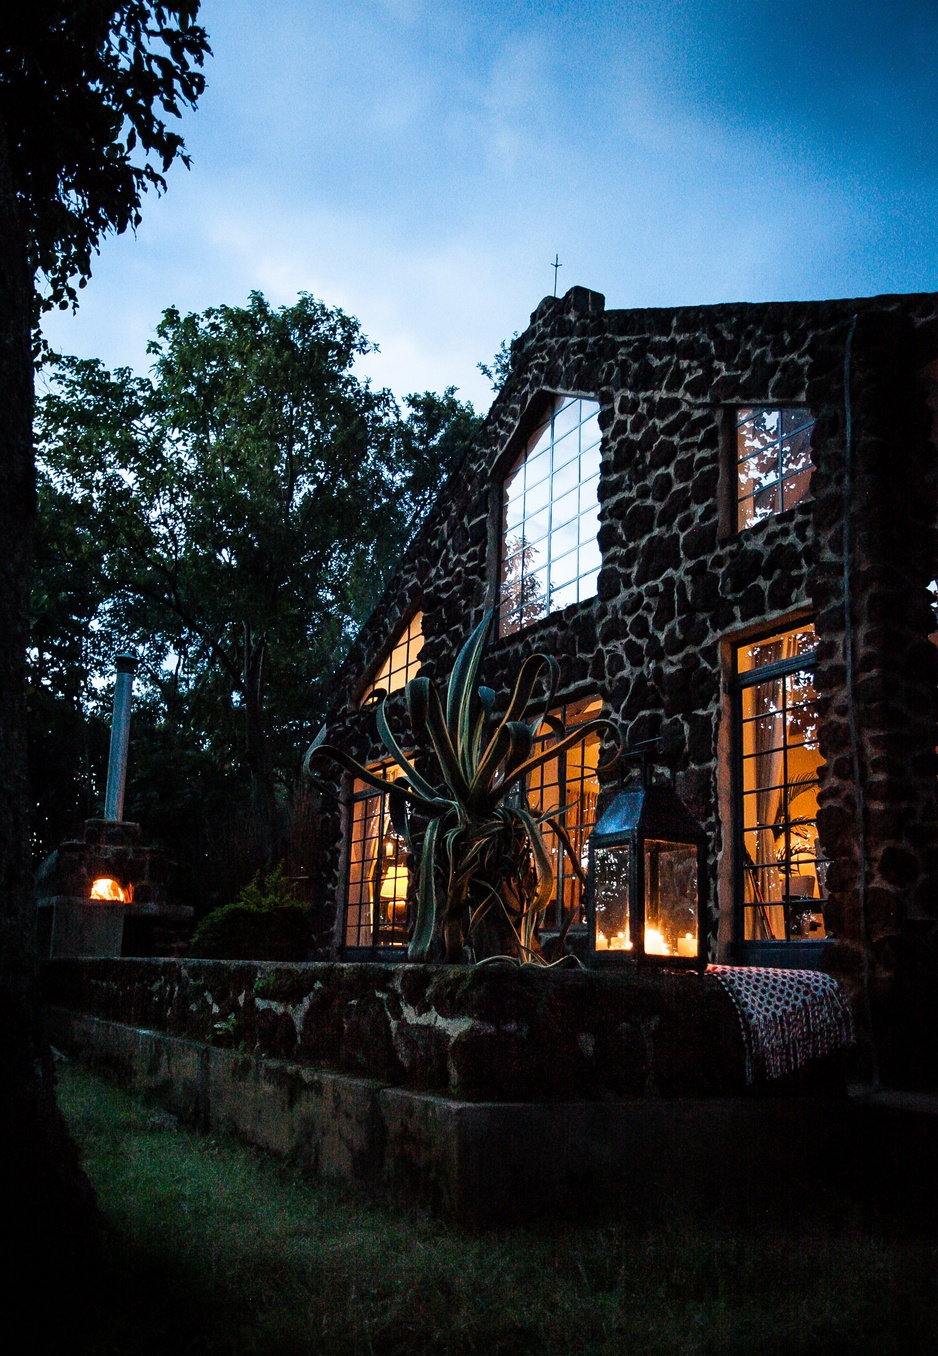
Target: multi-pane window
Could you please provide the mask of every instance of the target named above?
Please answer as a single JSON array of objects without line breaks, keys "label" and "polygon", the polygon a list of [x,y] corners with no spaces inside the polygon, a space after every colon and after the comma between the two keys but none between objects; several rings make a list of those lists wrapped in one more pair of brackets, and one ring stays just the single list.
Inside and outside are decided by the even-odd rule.
[{"label": "multi-pane window", "polygon": [[601,558],[598,546],[598,488],[601,456],[598,403],[574,397],[556,397],[542,423],[534,430],[505,484],[500,591],[500,633],[508,635],[562,608],[595,595]]},{"label": "multi-pane window", "polygon": [[[593,734],[581,743],[545,763],[530,775],[527,789],[529,805],[536,818],[550,813],[564,827],[578,861],[585,873],[587,861],[587,840],[595,822],[596,801],[599,788],[596,772],[600,750],[599,735]],[[548,929],[561,926],[564,916],[573,908],[575,925],[584,921],[581,880],[553,829],[544,824],[543,835],[554,867],[555,885],[554,895],[543,916],[542,925]],[[549,748],[561,728],[571,729],[602,714],[600,698],[591,698],[561,707],[552,712],[534,751]]]},{"label": "multi-pane window", "polygon": [[[345,940],[346,947],[407,947],[407,898],[409,874],[405,844],[394,831],[388,811],[387,796],[357,779],[353,785],[349,817],[348,873]],[[393,781],[401,774],[394,764],[377,766],[369,769]]]},{"label": "multi-pane window", "polygon": [[807,496],[812,472],[811,438],[814,421],[811,411],[805,407],[760,407],[739,408],[736,414],[737,505],[737,530],[742,530],[768,517],[791,508]]},{"label": "multi-pane window", "polygon": [[422,623],[423,615],[419,610],[414,615],[405,629],[394,643],[390,651],[373,678],[366,687],[360,699],[361,706],[373,699],[379,692],[392,693],[401,689],[420,671],[420,655],[423,645]]},{"label": "multi-pane window", "polygon": [[740,837],[739,880],[743,941],[811,941],[825,938],[823,913],[828,862],[820,852],[816,825],[819,763],[817,700],[812,676],[816,642],[813,625],[806,625],[737,647],[735,697],[739,755],[736,782]]}]

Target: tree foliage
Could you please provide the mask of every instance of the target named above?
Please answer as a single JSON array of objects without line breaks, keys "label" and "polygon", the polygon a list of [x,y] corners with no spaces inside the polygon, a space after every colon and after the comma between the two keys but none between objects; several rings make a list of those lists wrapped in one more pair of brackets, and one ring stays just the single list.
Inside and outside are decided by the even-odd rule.
[{"label": "tree foliage", "polygon": [[[278,801],[295,777],[298,755],[324,708],[334,662],[376,598],[406,539],[459,458],[479,420],[453,391],[410,396],[404,417],[390,394],[358,379],[354,365],[373,349],[356,320],[308,295],[277,309],[255,292],[246,307],[218,306],[198,315],[166,310],[150,350],[155,362],[150,377],[106,371],[98,361],[66,358],[55,363],[38,418],[43,504],[78,525],[77,557],[98,565],[92,624],[82,621],[82,631],[136,648],[146,661],[146,690],[158,725],[158,711],[183,744],[209,752],[219,764],[245,766],[250,776],[261,857],[271,860],[278,833]],[[36,645],[36,665],[46,669],[53,659]]]},{"label": "tree foliage", "polygon": [[41,304],[67,306],[76,300],[75,279],[82,285],[91,272],[91,258],[105,232],[122,232],[140,222],[143,191],[166,188],[165,173],[176,158],[189,163],[181,135],[166,120],[179,118],[184,107],[194,105],[204,89],[203,62],[210,51],[205,31],[196,21],[200,3],[164,4],[146,0],[35,0],[9,6],[2,22],[3,43],[0,49],[0,125],[5,135],[12,179],[27,234],[30,271],[44,280]]}]

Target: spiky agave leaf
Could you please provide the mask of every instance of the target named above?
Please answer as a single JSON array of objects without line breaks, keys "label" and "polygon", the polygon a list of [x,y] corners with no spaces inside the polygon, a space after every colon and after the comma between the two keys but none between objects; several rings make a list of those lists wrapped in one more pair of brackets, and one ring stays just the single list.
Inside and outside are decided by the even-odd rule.
[{"label": "spiky agave leaf", "polygon": [[380,738],[404,774],[411,787],[419,794],[432,801],[437,798],[435,790],[417,771],[410,760],[405,755],[391,732],[385,713],[385,702],[381,701],[376,713],[376,722]]},{"label": "spiky agave leaf", "polygon": [[448,793],[462,815],[466,816],[469,797],[469,785],[463,771],[457,750],[453,743],[444,715],[441,699],[435,685],[428,680],[426,706],[426,729],[430,737]]},{"label": "spiky agave leaf", "polygon": [[[599,717],[577,726],[564,737],[528,759],[515,769],[501,784],[504,792],[532,771],[560,753],[572,747],[590,734],[604,730],[611,731],[618,738],[618,729],[609,718]],[[607,770],[618,760],[619,752],[618,747],[612,757],[599,766],[599,770]]]},{"label": "spiky agave leaf", "polygon": [[482,656],[494,611],[489,610],[471,634],[457,656],[448,684],[446,706],[446,724],[452,745],[457,756],[463,777],[468,784],[475,774],[472,755],[473,749],[472,737],[479,703],[477,679]]},{"label": "spiky agave leaf", "polygon": [[537,883],[536,892],[527,909],[523,912],[521,922],[521,943],[526,954],[533,954],[536,943],[536,937],[540,916],[548,904],[554,889],[554,875],[551,863],[540,832],[530,812],[522,807],[513,811],[514,815],[523,826],[533,855]]},{"label": "spiky agave leaf", "polygon": [[431,799],[403,786],[398,782],[392,782],[371,771],[338,747],[327,743],[322,743],[313,750],[309,759],[309,767],[317,760],[328,759],[337,763],[365,783],[383,792],[387,792],[393,787],[397,794],[405,799],[408,805],[431,817],[436,817],[450,809],[450,802],[435,796]]},{"label": "spiky agave leaf", "polygon": [[535,687],[545,667],[551,674],[547,700],[555,689],[554,677],[556,662],[549,656],[537,654],[527,658],[523,664],[504,715],[498,724],[478,762],[471,786],[471,795],[474,797],[492,783],[498,767],[509,749],[502,732],[508,727],[520,721],[532,698]]},{"label": "spiky agave leaf", "polygon": [[433,819],[426,828],[421,849],[417,894],[416,913],[413,932],[408,947],[408,959],[421,962],[427,958],[436,933],[438,908],[435,874],[436,870],[436,846],[440,823],[440,819]]}]

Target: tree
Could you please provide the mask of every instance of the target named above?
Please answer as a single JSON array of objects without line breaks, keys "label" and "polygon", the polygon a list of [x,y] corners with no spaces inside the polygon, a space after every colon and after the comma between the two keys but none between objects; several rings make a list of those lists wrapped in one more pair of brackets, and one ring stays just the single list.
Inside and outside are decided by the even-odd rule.
[{"label": "tree", "polygon": [[356,320],[306,294],[277,310],[255,292],[246,307],[216,306],[199,315],[166,310],[151,347],[153,376],[141,378],[124,369],[110,374],[97,361],[62,359],[55,366],[37,424],[48,495],[63,494],[87,538],[86,552],[100,551],[103,581],[96,621],[146,654],[148,679],[171,722],[202,705],[201,728],[221,756],[246,765],[251,779],[258,861],[270,867],[277,852],[282,790],[295,780],[299,754],[325,707],[327,684],[337,657],[370,608],[400,550],[478,425],[471,407],[456,400],[454,389],[408,397],[409,415],[403,419],[393,397],[355,376],[354,363],[373,349]]},{"label": "tree", "polygon": [[[12,1301],[20,1306],[28,1293],[18,1282],[39,1277],[48,1283],[47,1295],[70,1305],[89,1260],[94,1201],[55,1103],[51,1058],[43,1033],[34,930],[26,774],[24,669],[36,499],[32,444],[34,323],[43,307],[72,304],[103,234],[136,225],[145,188],[163,189],[165,171],[184,151],[182,140],[166,121],[197,100],[204,83],[199,69],[208,50],[205,32],[196,22],[198,3],[164,4],[146,0],[34,0],[28,5],[6,6],[0,26],[0,467],[4,484],[0,502],[0,884],[0,1189],[18,1275],[6,1274]],[[47,1302],[29,1316],[31,1332],[50,1320],[55,1305]]]}]

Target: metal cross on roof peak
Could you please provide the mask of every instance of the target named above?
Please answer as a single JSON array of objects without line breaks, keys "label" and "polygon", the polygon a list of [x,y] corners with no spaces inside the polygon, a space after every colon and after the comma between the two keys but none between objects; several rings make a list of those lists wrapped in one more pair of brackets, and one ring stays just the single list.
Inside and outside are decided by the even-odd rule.
[{"label": "metal cross on roof peak", "polygon": [[559,254],[555,254],[555,259],[550,266],[554,269],[554,281],[553,296],[556,297],[557,295],[558,269],[563,266],[559,260]]}]

